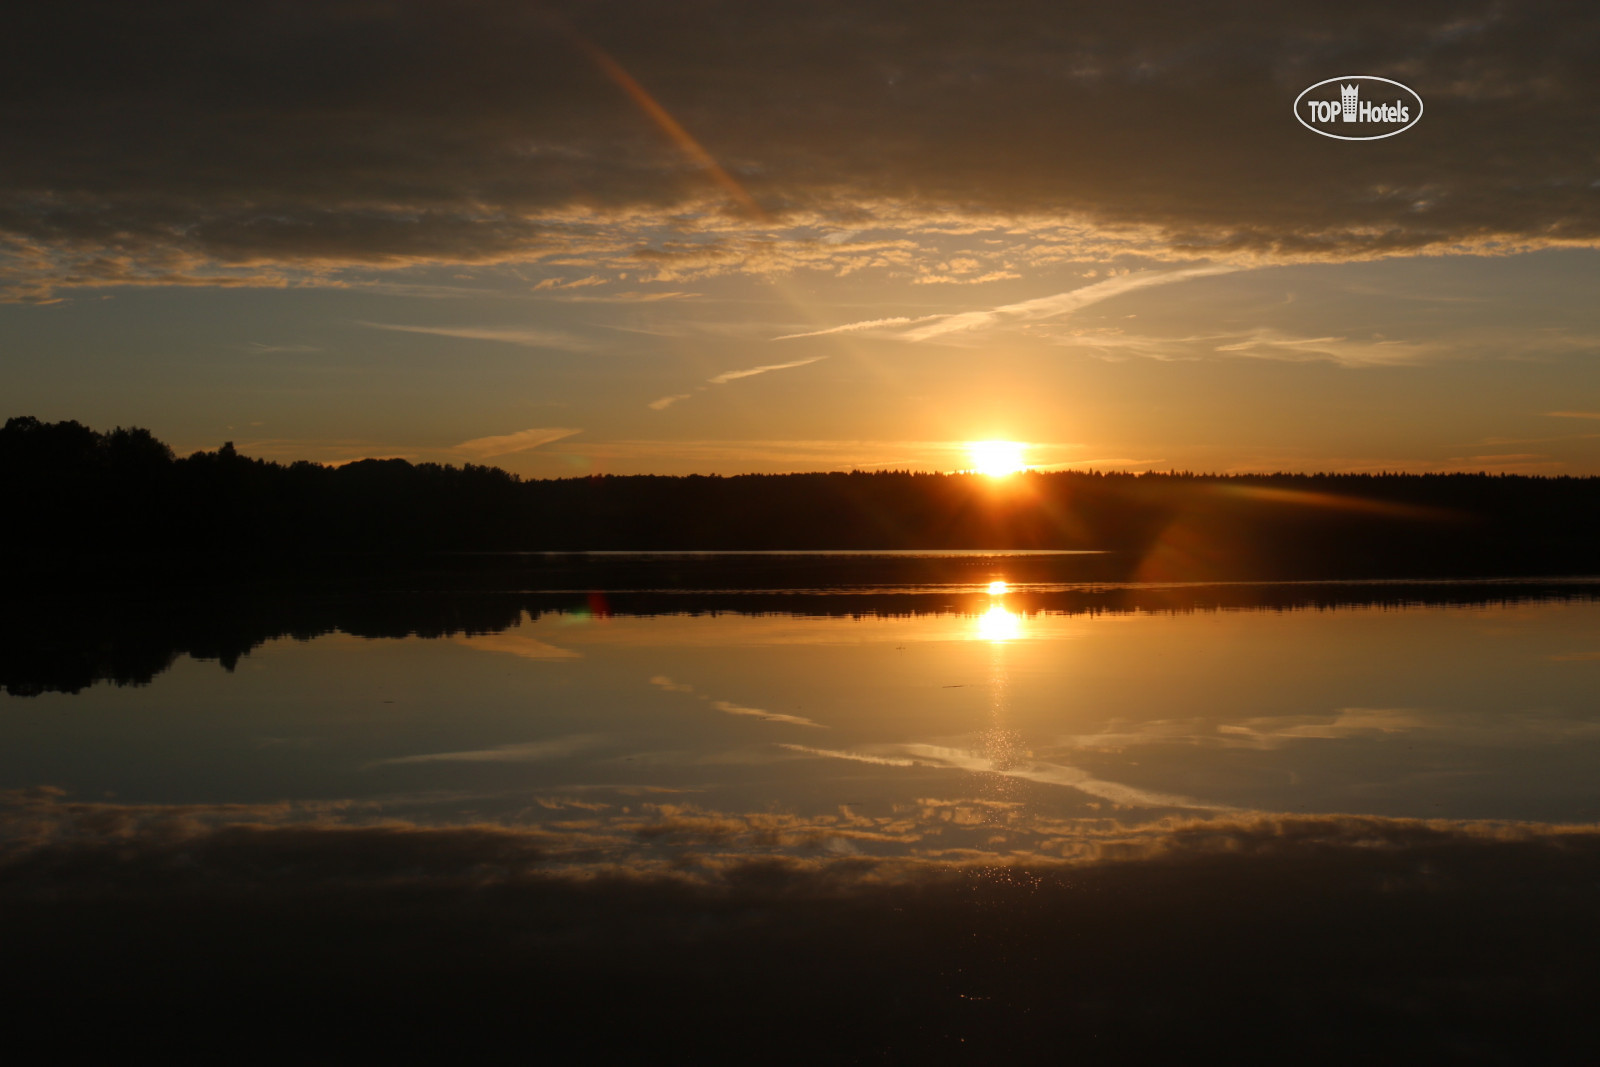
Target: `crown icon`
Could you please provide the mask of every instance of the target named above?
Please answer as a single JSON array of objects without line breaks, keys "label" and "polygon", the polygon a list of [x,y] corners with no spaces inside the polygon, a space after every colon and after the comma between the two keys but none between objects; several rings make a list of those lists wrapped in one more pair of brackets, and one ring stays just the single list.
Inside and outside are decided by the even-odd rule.
[{"label": "crown icon", "polygon": [[1342,108],[1342,117],[1344,122],[1355,122],[1357,118],[1357,100],[1358,86],[1354,84],[1348,85],[1341,84],[1340,88]]}]

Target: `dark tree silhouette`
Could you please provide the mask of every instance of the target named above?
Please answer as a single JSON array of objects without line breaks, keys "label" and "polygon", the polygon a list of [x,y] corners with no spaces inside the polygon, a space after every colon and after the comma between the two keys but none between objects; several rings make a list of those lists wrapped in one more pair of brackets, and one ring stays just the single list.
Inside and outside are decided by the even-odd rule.
[{"label": "dark tree silhouette", "polygon": [[45,423],[22,416],[0,428],[0,498],[9,504],[0,532],[9,555],[42,581],[212,581],[263,574],[361,575],[374,579],[423,566],[479,567],[441,553],[694,550],[1065,549],[1106,551],[1116,557],[1089,576],[1101,581],[1576,574],[1600,571],[1600,479],[1444,474],[1278,474],[1215,476],[1190,473],[1029,472],[998,481],[980,475],[895,472],[676,477],[614,476],[526,481],[497,468],[369,459],[334,468],[303,462],[286,465],[242,456],[231,444],[179,458],[144,429],[92,430],[76,422]]}]

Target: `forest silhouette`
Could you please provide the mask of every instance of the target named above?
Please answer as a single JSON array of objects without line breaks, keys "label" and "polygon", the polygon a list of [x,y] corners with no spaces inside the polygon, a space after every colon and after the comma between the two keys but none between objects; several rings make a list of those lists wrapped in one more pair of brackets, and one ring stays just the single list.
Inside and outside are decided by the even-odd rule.
[{"label": "forest silhouette", "polygon": [[532,480],[493,467],[366,459],[335,467],[302,461],[286,464],[241,455],[231,443],[181,458],[144,428],[93,430],[77,422],[16,417],[0,428],[0,483],[11,506],[1,535],[18,570],[52,582],[91,578],[201,580],[252,574],[374,574],[443,566],[481,572],[483,561],[441,563],[450,554],[535,552],[792,550],[1091,550],[1107,554],[1095,565],[1078,563],[1084,579],[1141,581],[1589,574],[1600,570],[1600,479],[1476,474],[1251,474],[1027,472],[999,479],[971,473],[855,472],[721,476],[609,476]]}]

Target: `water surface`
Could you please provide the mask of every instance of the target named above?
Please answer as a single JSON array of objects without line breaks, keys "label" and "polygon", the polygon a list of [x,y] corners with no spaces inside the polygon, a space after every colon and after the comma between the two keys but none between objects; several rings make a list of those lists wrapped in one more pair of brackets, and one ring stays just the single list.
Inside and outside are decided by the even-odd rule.
[{"label": "water surface", "polygon": [[278,1061],[316,1047],[344,1059],[444,1060],[546,1046],[623,1059],[794,1062],[1177,1062],[1208,1043],[1243,1061],[1566,1061],[1588,1039],[1600,924],[1600,603],[1595,582],[1129,585],[1063,580],[1055,561],[983,556],[897,563],[849,558],[786,586],[768,562],[631,560],[612,583],[484,591],[36,601],[7,615],[0,639],[0,892],[1,994],[22,1013],[54,1011],[64,989],[106,1033],[209,1056],[224,1046]]},{"label": "water surface", "polygon": [[435,626],[435,636],[368,637],[341,631],[269,639],[223,670],[215,660],[181,654],[145,685],[93,684],[76,692],[0,697],[0,787],[51,787],[76,800],[132,805],[266,805],[359,823],[398,818],[433,826],[487,821],[575,834],[592,848],[604,837],[608,859],[654,861],[664,839],[716,850],[830,849],[834,852],[935,857],[960,849],[1005,857],[1072,857],[1102,835],[1145,824],[1256,813],[1350,814],[1467,820],[1595,821],[1600,805],[1591,770],[1600,756],[1600,603],[1585,596],[1505,598],[1505,586],[1482,585],[1466,603],[1366,602],[1283,608],[1307,590],[1234,587],[1201,592],[1256,595],[1266,607],[1202,607],[1159,599],[1173,590],[1139,589],[1144,605],[1107,611],[1092,592],[969,585],[837,591],[838,597],[728,599],[689,592],[657,595],[628,615],[626,594],[500,605],[494,621]]}]

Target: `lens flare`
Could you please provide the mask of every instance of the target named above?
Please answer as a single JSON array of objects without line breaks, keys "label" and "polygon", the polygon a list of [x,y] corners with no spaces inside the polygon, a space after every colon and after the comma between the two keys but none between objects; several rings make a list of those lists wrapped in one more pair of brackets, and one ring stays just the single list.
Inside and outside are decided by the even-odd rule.
[{"label": "lens flare", "polygon": [[666,135],[686,156],[728,194],[747,216],[759,222],[767,221],[767,215],[739,182],[721,166],[711,154],[626,70],[611,56],[592,42],[569,30],[571,37],[592,60]]}]

